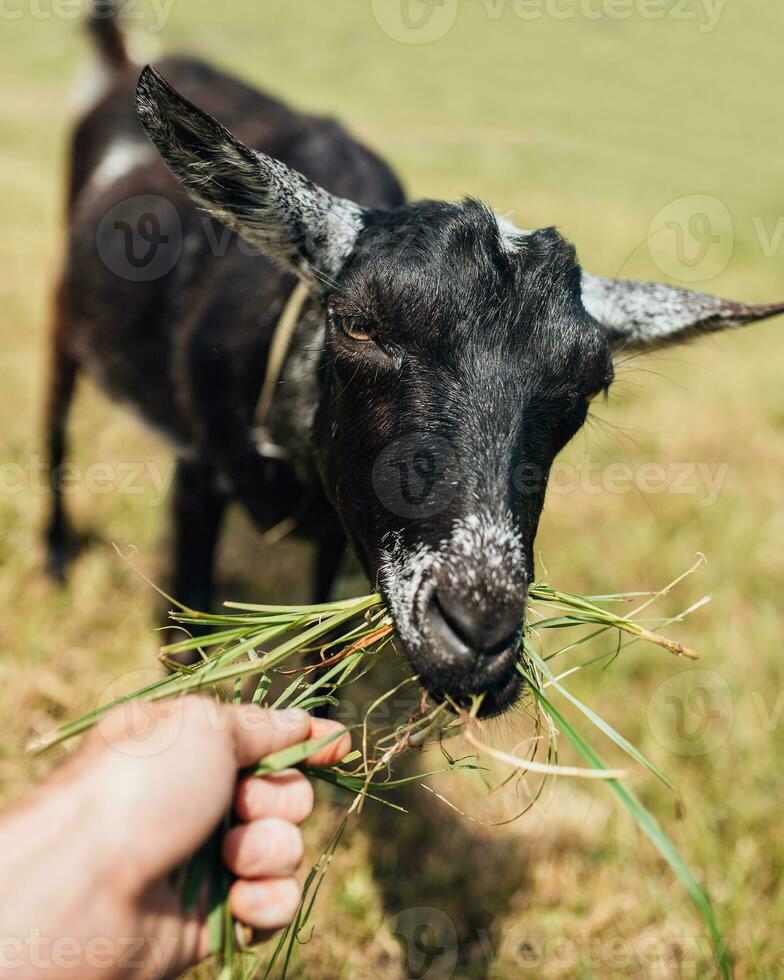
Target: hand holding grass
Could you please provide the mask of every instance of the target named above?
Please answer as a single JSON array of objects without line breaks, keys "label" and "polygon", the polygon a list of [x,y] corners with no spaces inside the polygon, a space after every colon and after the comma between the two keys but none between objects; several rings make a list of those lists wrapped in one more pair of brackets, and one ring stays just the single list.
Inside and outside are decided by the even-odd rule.
[{"label": "hand holding grass", "polygon": [[[209,948],[216,953],[221,980],[233,980],[251,975],[287,976],[297,948],[307,930],[319,889],[351,816],[370,800],[407,812],[387,797],[403,784],[448,772],[483,769],[481,757],[492,758],[520,773],[539,773],[542,781],[531,787],[531,801],[519,815],[535,803],[549,775],[601,779],[630,813],[682,883],[707,926],[722,976],[732,975],[726,945],[707,895],[659,824],[622,780],[627,771],[607,768],[600,755],[550,698],[561,696],[611,742],[670,789],[683,809],[676,788],[653,762],[564,686],[565,678],[594,664],[608,663],[630,644],[644,639],[680,657],[695,658],[695,652],[650,630],[650,626],[676,623],[709,601],[707,596],[674,618],[640,616],[703,563],[701,558],[690,570],[659,592],[578,597],[537,582],[529,589],[531,619],[517,668],[526,682],[534,726],[531,749],[524,757],[497,750],[483,741],[478,698],[468,710],[424,700],[406,720],[384,724],[375,711],[418,678],[409,675],[363,710],[361,749],[329,768],[302,767],[304,773],[345,789],[354,799],[303,884],[303,896],[295,916],[265,960],[235,943],[237,886],[226,871],[224,861],[241,860],[241,835],[231,834],[238,851],[225,842],[222,862],[214,838],[189,861],[183,892],[190,904],[206,882],[209,893]],[[308,709],[343,703],[349,687],[371,672],[394,637],[394,626],[379,594],[314,606],[279,606],[227,603],[220,614],[205,614],[179,605],[172,617],[183,627],[199,626],[199,633],[163,648],[160,657],[174,672],[35,739],[30,748],[39,753],[106,722],[118,705],[179,702],[188,693],[211,692],[220,713],[230,695],[236,704],[252,691],[252,704]],[[322,764],[341,754],[348,735],[333,727],[328,733],[317,725],[308,740],[268,752],[252,772],[266,778],[311,760],[316,750],[340,746],[330,757],[317,754]],[[446,758],[448,764],[422,775],[394,779],[390,762],[409,749],[440,745],[462,734],[480,756]],[[251,781],[238,792],[234,807],[241,819],[251,823],[270,812],[243,811],[253,793],[269,791],[267,785]],[[537,642],[544,631],[581,630],[554,652],[539,651]],[[564,766],[557,760],[558,734],[570,743],[587,767]],[[593,639],[615,634],[615,641],[602,652],[574,663],[574,655]],[[185,667],[173,658],[188,650],[198,653],[199,663]],[[422,784],[446,804],[452,806],[436,789]],[[541,745],[547,758],[535,759]],[[239,878],[253,874],[245,868]]]},{"label": "hand holding grass", "polygon": [[[238,780],[239,771],[290,745],[331,734],[339,726],[296,709],[276,712],[249,705],[230,707],[205,698],[189,697],[155,704],[131,702],[106,714],[74,758],[39,788],[33,796],[0,819],[0,878],[6,883],[0,901],[0,934],[5,937],[2,966],[15,976],[56,977],[78,974],[82,980],[115,976],[173,976],[210,953],[202,901],[187,913],[182,910],[182,890],[173,873],[214,831],[233,802],[239,823],[222,838],[222,860],[237,878],[230,890],[231,913],[260,939],[289,924],[296,911],[301,891],[293,876],[304,851],[298,825],[312,812],[314,792],[305,777],[296,770]],[[307,760],[309,765],[334,765],[349,749],[349,734],[337,738]]]}]

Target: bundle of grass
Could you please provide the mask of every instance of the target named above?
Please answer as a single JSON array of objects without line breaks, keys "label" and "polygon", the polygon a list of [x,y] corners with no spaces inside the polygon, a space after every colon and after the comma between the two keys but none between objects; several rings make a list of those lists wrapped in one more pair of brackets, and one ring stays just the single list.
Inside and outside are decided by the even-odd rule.
[{"label": "bundle of grass", "polygon": [[[659,592],[578,597],[539,583],[530,590],[530,612],[518,668],[526,682],[526,696],[536,731],[527,756],[510,754],[488,744],[478,714],[481,702],[477,697],[469,708],[447,703],[435,704],[423,695],[414,711],[401,723],[378,722],[378,708],[417,678],[409,676],[369,704],[357,725],[359,746],[335,768],[307,769],[304,761],[328,741],[302,743],[260,760],[255,772],[262,775],[299,765],[314,779],[324,780],[351,795],[344,816],[306,880],[298,914],[265,962],[253,950],[240,947],[226,898],[230,881],[210,844],[193,857],[183,877],[186,904],[206,886],[211,897],[210,933],[222,980],[260,976],[286,976],[299,938],[310,920],[319,887],[347,825],[367,801],[401,810],[394,800],[395,790],[414,779],[420,782],[441,773],[481,769],[490,759],[514,772],[531,773],[539,780],[530,805],[536,802],[547,779],[558,776],[603,781],[662,855],[693,900],[710,934],[717,966],[725,978],[731,974],[726,946],[705,892],[653,815],[624,783],[625,771],[609,768],[569,715],[575,712],[678,796],[669,779],[633,745],[564,686],[565,678],[588,666],[615,658],[630,642],[647,641],[679,657],[696,658],[696,653],[656,632],[693,611],[706,599],[670,620],[642,618],[652,604],[683,580],[684,575]],[[37,744],[38,753],[87,730],[113,705],[133,699],[157,700],[194,692],[209,692],[222,699],[246,700],[274,708],[339,706],[351,686],[374,671],[395,637],[394,625],[379,595],[372,595],[314,606],[279,606],[226,603],[225,612],[213,615],[178,606],[171,616],[185,631],[200,631],[162,648],[161,657],[171,674],[59,728]],[[459,737],[471,745],[471,755],[457,760],[444,751],[445,763],[431,773],[395,779],[392,763],[404,753]],[[578,663],[572,662],[589,641],[606,636],[614,638],[610,647]],[[586,765],[566,766],[558,764],[558,739],[565,738]],[[549,631],[567,631],[568,643],[544,654],[541,639]],[[200,658],[194,666],[184,666],[178,658],[195,651]],[[570,654],[573,660],[556,671]],[[618,611],[633,605],[629,614]]]}]

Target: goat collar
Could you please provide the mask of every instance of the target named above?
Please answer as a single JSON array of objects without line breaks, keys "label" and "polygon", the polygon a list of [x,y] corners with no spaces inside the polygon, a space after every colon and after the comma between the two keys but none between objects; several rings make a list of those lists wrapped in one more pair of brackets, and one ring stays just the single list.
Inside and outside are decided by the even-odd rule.
[{"label": "goat collar", "polygon": [[274,330],[267,359],[265,374],[254,418],[253,437],[257,452],[262,456],[281,460],[288,457],[288,452],[274,441],[268,429],[268,419],[276,386],[280,381],[284,365],[305,304],[310,294],[307,285],[298,281],[285,304]]}]

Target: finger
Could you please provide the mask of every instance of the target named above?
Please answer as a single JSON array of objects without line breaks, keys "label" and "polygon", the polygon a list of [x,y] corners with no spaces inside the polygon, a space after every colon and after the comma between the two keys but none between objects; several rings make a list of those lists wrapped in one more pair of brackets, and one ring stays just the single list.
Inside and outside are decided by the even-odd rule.
[{"label": "finger", "polygon": [[314,802],[314,792],[311,784],[302,773],[296,770],[284,770],[265,777],[248,777],[240,781],[235,795],[234,808],[239,819],[248,822],[266,817],[277,817],[295,824],[301,823],[312,813]]},{"label": "finger", "polygon": [[299,885],[295,879],[290,877],[255,880],[240,879],[233,883],[230,889],[229,898],[231,910],[236,918],[255,929],[268,930],[285,928],[294,919],[299,903],[301,894]]},{"label": "finger", "polygon": [[241,705],[231,709],[229,713],[231,732],[233,736],[238,767],[242,768],[256,763],[263,758],[286,747],[308,740],[310,733],[311,718],[307,713],[297,708],[281,710],[263,709],[254,705]]},{"label": "finger", "polygon": [[[194,942],[191,938],[190,946],[193,951],[188,959],[181,964],[176,965],[180,968],[166,975],[179,976],[189,967],[210,957],[214,953],[213,940],[209,924],[202,920],[198,926]],[[235,915],[234,920],[234,931],[235,941],[238,949],[248,949],[259,945],[268,941],[275,936],[279,928],[265,929],[257,929],[243,923]]]},{"label": "finger", "polygon": [[229,869],[240,878],[253,879],[268,877],[282,877],[290,875],[298,868],[304,854],[304,844],[300,830],[292,824],[278,818],[268,818],[231,828],[223,838],[221,851],[224,862]]},{"label": "finger", "polygon": [[315,753],[306,760],[307,764],[313,766],[326,766],[333,765],[340,761],[351,750],[351,737],[349,732],[345,731],[344,726],[338,722],[332,720],[319,718],[310,718],[310,739],[317,739],[324,738],[344,728],[344,735],[337,738],[322,749]]}]

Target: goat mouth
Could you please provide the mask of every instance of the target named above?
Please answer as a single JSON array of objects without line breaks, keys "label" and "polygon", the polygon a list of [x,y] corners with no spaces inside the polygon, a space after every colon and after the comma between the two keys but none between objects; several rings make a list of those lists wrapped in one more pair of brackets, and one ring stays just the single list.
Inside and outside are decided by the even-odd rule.
[{"label": "goat mouth", "polygon": [[454,712],[462,708],[471,708],[474,696],[481,695],[482,699],[477,716],[482,719],[489,719],[503,714],[517,703],[522,692],[525,681],[514,667],[503,679],[481,691],[464,688],[456,690],[446,690],[442,688],[426,686],[429,695],[436,701],[446,701]]},{"label": "goat mouth", "polygon": [[514,705],[519,698],[525,682],[518,669],[518,665],[523,659],[519,632],[509,642],[503,651],[495,652],[492,658],[476,657],[470,669],[444,664],[438,654],[437,648],[425,647],[407,648],[408,658],[419,676],[420,682],[431,698],[439,702],[446,701],[453,711],[471,708],[477,696],[482,698],[478,713],[479,718],[489,718],[502,714]]}]

